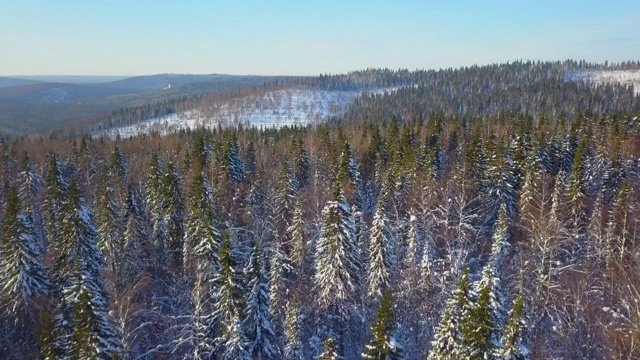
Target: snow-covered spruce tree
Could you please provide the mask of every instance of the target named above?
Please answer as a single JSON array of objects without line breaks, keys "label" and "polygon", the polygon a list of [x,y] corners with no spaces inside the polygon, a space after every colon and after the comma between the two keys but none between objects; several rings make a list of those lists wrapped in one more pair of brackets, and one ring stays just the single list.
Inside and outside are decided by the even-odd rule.
[{"label": "snow-covered spruce tree", "polygon": [[436,329],[434,339],[431,343],[431,351],[428,357],[431,360],[451,360],[464,359],[467,353],[465,333],[462,324],[463,319],[471,314],[473,310],[473,300],[469,277],[468,269],[465,269],[458,280],[457,284],[453,291],[451,298],[447,301],[443,315],[437,328]]},{"label": "snow-covered spruce tree", "polygon": [[359,275],[361,268],[359,261],[359,253],[355,237],[354,219],[349,205],[341,189],[339,181],[335,181],[332,200],[328,201],[322,212],[322,226],[320,236],[316,243],[315,260],[315,270],[314,281],[317,294],[317,301],[320,308],[325,310],[333,306],[337,312],[343,315],[349,313],[359,281]]},{"label": "snow-covered spruce tree", "polygon": [[23,213],[31,215],[37,236],[37,240],[43,247],[47,244],[44,226],[44,220],[41,207],[43,191],[43,182],[41,176],[34,170],[34,165],[26,152],[25,153],[21,163],[21,171],[18,178],[19,180],[18,194],[24,207]]},{"label": "snow-covered spruce tree", "polygon": [[516,188],[518,180],[512,161],[506,153],[502,144],[498,144],[490,156],[486,172],[485,189],[487,200],[485,204],[486,208],[486,216],[484,220],[484,224],[489,233],[494,226],[498,216],[497,211],[502,203],[506,205],[507,215],[510,219],[516,208]]},{"label": "snow-covered spruce tree", "polygon": [[553,190],[551,199],[552,205],[551,203],[550,215],[553,220],[560,224],[565,223],[566,219],[566,212],[565,210],[567,206],[566,199],[566,188],[567,174],[561,169],[556,176]]},{"label": "snow-covered spruce tree", "polygon": [[143,217],[144,213],[141,200],[140,199],[139,191],[133,183],[129,183],[128,186],[125,200],[124,217],[128,218],[133,217]]},{"label": "snow-covered spruce tree", "polygon": [[63,290],[67,301],[71,304],[72,314],[72,332],[66,347],[70,358],[77,359],[86,359],[90,358],[101,359],[113,359],[120,351],[117,341],[117,330],[109,321],[106,310],[107,306],[104,294],[92,289],[91,276],[88,269],[83,269],[81,258],[76,258],[71,279],[72,286]]},{"label": "snow-covered spruce tree", "polygon": [[31,311],[33,306],[32,302],[37,296],[48,294],[50,285],[46,273],[43,261],[44,251],[31,217],[29,213],[25,213],[24,205],[21,204],[16,188],[11,187],[7,200],[7,205],[2,223],[2,230],[0,240],[0,287],[2,291],[0,298],[11,314],[15,314],[21,310]]},{"label": "snow-covered spruce tree", "polygon": [[491,254],[488,262],[486,266],[491,268],[495,275],[500,276],[502,273],[502,265],[510,250],[511,246],[509,242],[510,237],[508,223],[507,207],[504,203],[499,207],[498,216],[494,232],[492,236],[492,241]]},{"label": "snow-covered spruce tree", "polygon": [[360,177],[358,166],[354,155],[349,143],[345,141],[342,152],[339,159],[338,167],[336,176],[336,180],[342,182],[352,182]]},{"label": "snow-covered spruce tree", "polygon": [[178,352],[177,349],[181,350],[181,354],[186,358],[197,360],[210,359],[215,348],[211,328],[212,322],[212,306],[213,302],[212,295],[209,291],[210,285],[203,281],[203,278],[198,276],[193,283],[191,291],[191,302],[192,307],[188,310],[187,315],[179,315],[177,318],[181,320],[178,324],[173,326],[170,330],[171,334],[170,341],[172,341],[174,347],[172,352]]},{"label": "snow-covered spruce tree", "polygon": [[62,292],[65,286],[69,286],[70,269],[73,259],[73,255],[69,249],[73,249],[74,239],[64,234],[65,226],[64,221],[69,203],[69,184],[64,162],[58,153],[49,154],[44,205],[45,227],[47,238],[50,242],[48,249],[53,263],[49,269],[49,274],[53,296],[57,301],[52,303],[52,311],[55,322],[55,336],[52,340],[56,352],[63,355],[68,348],[66,341],[72,330],[71,319],[71,306],[66,300]]},{"label": "snow-covered spruce tree", "polygon": [[503,347],[499,350],[498,358],[506,360],[528,360],[530,351],[524,346],[522,336],[526,325],[523,319],[523,300],[521,296],[515,296],[513,302],[512,308],[509,312],[509,317],[503,332],[501,342]]},{"label": "snow-covered spruce tree", "polygon": [[576,151],[571,171],[566,184],[567,203],[569,210],[571,224],[574,236],[582,238],[584,236],[585,216],[586,207],[585,200],[586,195],[585,193],[586,189],[584,169],[584,159],[586,147],[585,140],[582,139]]},{"label": "snow-covered spruce tree", "polygon": [[389,206],[390,207],[392,214],[395,209],[394,205],[394,201],[396,198],[396,192],[398,180],[398,176],[395,168],[389,168],[384,174],[380,175],[383,179],[380,189],[380,193],[379,197],[383,197],[390,203]]},{"label": "snow-covered spruce tree", "polygon": [[337,360],[342,359],[342,357],[338,355],[336,348],[335,341],[334,337],[329,337],[325,339],[323,343],[324,351],[318,356],[317,360]]},{"label": "snow-covered spruce tree", "polygon": [[90,149],[89,145],[93,138],[87,135],[82,137],[79,147],[74,147],[74,162],[76,165],[76,177],[81,188],[88,192],[89,184],[92,184],[94,179],[98,173],[98,165],[93,160],[95,156]]},{"label": "snow-covered spruce tree", "polygon": [[122,263],[125,242],[124,237],[125,228],[126,224],[121,212],[120,207],[115,200],[113,194],[113,188],[107,185],[106,186],[98,197],[96,216],[96,220],[98,227],[98,244],[104,255],[107,268],[110,270],[115,278],[119,279],[118,271]]},{"label": "snow-covered spruce tree", "polygon": [[507,205],[503,202],[498,211],[498,218],[492,240],[492,248],[491,255],[487,263],[483,268],[481,278],[475,286],[475,291],[477,298],[472,311],[461,320],[461,327],[464,333],[466,353],[468,357],[486,359],[494,357],[500,347],[499,335],[504,317],[503,303],[505,298],[500,283],[503,271],[502,267],[504,260],[507,256],[510,246],[508,241],[509,237],[507,218]]},{"label": "snow-covered spruce tree", "polygon": [[[567,134],[564,132],[559,132],[554,140],[556,143],[553,156],[554,156],[557,168],[562,171],[569,172],[571,168],[575,153],[576,149],[576,141],[575,134],[571,135]],[[566,120],[561,120],[558,122],[566,121]]]},{"label": "snow-covered spruce tree", "polygon": [[276,347],[275,334],[270,322],[268,288],[266,272],[263,265],[261,248],[261,244],[256,242],[249,265],[246,271],[246,276],[248,280],[247,287],[247,295],[245,311],[244,326],[246,330],[246,336],[249,344],[247,349],[252,358],[265,360],[278,358],[278,351]]},{"label": "snow-covered spruce tree", "polygon": [[122,261],[120,274],[122,279],[120,280],[131,284],[131,280],[143,272],[147,265],[147,260],[144,255],[147,247],[150,231],[148,227],[148,214],[140,198],[138,189],[134,185],[130,184],[127,196],[126,206],[124,216],[127,222],[126,223],[124,235],[124,244]]},{"label": "snow-covered spruce tree", "polygon": [[243,182],[245,179],[245,173],[244,164],[241,159],[240,154],[238,142],[236,133],[234,132],[231,139],[228,142],[226,146],[226,159],[225,163],[227,171],[228,180],[232,183],[237,184]]},{"label": "snow-covered spruce tree", "polygon": [[285,238],[286,230],[290,225],[295,211],[295,207],[298,185],[292,172],[291,165],[286,162],[282,162],[282,171],[277,180],[275,191],[273,195],[273,222],[276,240],[281,243],[286,243],[288,239]]},{"label": "snow-covered spruce tree", "polygon": [[435,176],[441,168],[442,169],[439,157],[442,149],[442,144],[440,138],[441,129],[437,129],[437,125],[433,126],[436,122],[441,124],[441,120],[431,118],[427,126],[427,133],[423,144],[417,157],[417,162],[420,168],[425,170]]},{"label": "snow-covered spruce tree", "polygon": [[149,174],[147,178],[146,186],[148,195],[149,206],[152,210],[158,211],[162,210],[163,190],[163,178],[165,170],[164,163],[155,149],[151,154]]},{"label": "snow-covered spruce tree", "polygon": [[375,298],[381,296],[383,289],[389,288],[391,273],[391,255],[393,252],[394,240],[390,225],[385,212],[385,197],[381,195],[374,217],[371,231],[369,257],[369,267],[367,277],[367,295]]},{"label": "snow-covered spruce tree", "polygon": [[[184,261],[184,276],[176,276],[176,283],[166,289],[177,302],[171,305],[171,312],[177,315],[174,319],[179,319],[178,323],[171,327],[167,340],[172,343],[173,351],[188,359],[211,359],[216,351],[220,352],[221,343],[216,343],[220,336],[218,325],[214,316],[216,301],[218,293],[216,287],[220,268],[219,253],[220,244],[222,240],[218,229],[214,210],[211,190],[205,178],[203,170],[203,158],[202,149],[197,152],[198,146],[194,145],[195,168],[190,187],[187,212],[187,223],[185,227],[184,243],[190,245],[190,251],[185,250],[183,254],[190,254],[189,261]],[[184,295],[190,291],[190,303]]]},{"label": "snow-covered spruce tree", "polygon": [[290,229],[295,210],[296,194],[298,186],[294,177],[289,163],[282,162],[282,172],[277,179],[276,188],[272,200],[270,226],[273,240],[270,247],[269,274],[269,295],[271,302],[269,310],[272,316],[275,332],[280,336],[285,313],[287,288],[291,279],[292,266],[289,255],[291,246],[291,233]]},{"label": "snow-covered spruce tree", "polygon": [[409,221],[409,229],[407,237],[407,246],[406,253],[403,259],[405,269],[409,269],[417,267],[419,263],[419,250],[423,248],[424,242],[424,238],[420,223],[418,219],[418,215],[416,211],[411,211]]},{"label": "snow-covered spruce tree", "polygon": [[[67,199],[68,181],[65,175],[64,163],[58,153],[49,155],[49,161],[46,179],[46,186],[44,198],[44,206],[45,226],[46,234],[54,249],[58,247],[61,240],[60,229],[62,222],[63,207]],[[56,251],[55,254],[60,254],[60,251]]]},{"label": "snow-covered spruce tree", "polygon": [[632,244],[630,243],[631,235],[630,227],[633,221],[633,206],[631,201],[632,191],[627,180],[624,180],[613,200],[613,205],[608,216],[606,236],[607,238],[607,254],[617,254],[622,260],[629,251]]},{"label": "snow-covered spruce tree", "polygon": [[264,173],[262,170],[258,170],[254,176],[254,180],[252,181],[250,186],[248,204],[250,216],[254,219],[261,219],[263,220],[269,216],[268,196],[265,190]]},{"label": "snow-covered spruce tree", "polygon": [[539,174],[540,167],[529,164],[535,160],[531,159],[528,159],[529,165],[525,165],[523,177],[524,178],[522,187],[518,201],[518,214],[525,229],[525,231],[530,232],[529,226],[530,227],[536,213],[536,210],[539,210],[540,199],[537,196],[541,187],[541,174]]},{"label": "snow-covered spruce tree", "polygon": [[593,210],[588,225],[589,246],[591,250],[588,252],[596,258],[601,258],[604,253],[605,235],[605,222],[603,218],[603,199],[602,192],[598,191],[595,196],[595,199],[593,205]]},{"label": "snow-covered spruce tree", "polygon": [[[186,218],[188,219],[185,228],[183,247],[183,254],[184,272],[191,273],[197,269],[205,271],[212,276],[219,268],[218,252],[222,240],[214,202],[213,192],[206,178],[204,164],[196,165],[196,167],[190,188]],[[207,268],[200,269],[206,264]]]},{"label": "snow-covered spruce tree", "polygon": [[244,332],[239,314],[237,314],[232,317],[232,322],[228,329],[227,338],[224,345],[224,352],[221,358],[223,360],[251,360],[252,358],[247,349],[249,345]]},{"label": "snow-covered spruce tree", "polygon": [[[364,258],[368,256],[369,251],[368,247],[369,243],[369,230],[368,225],[366,222],[364,213],[358,209],[357,205],[352,205],[352,212],[354,220],[355,238],[359,253],[357,261],[360,263],[362,262]],[[365,277],[365,274],[361,275]]]},{"label": "snow-covered spruce tree", "polygon": [[487,178],[486,173],[488,165],[487,155],[483,147],[481,134],[480,133],[480,127],[476,125],[472,136],[466,147],[464,157],[464,176],[463,180],[465,184],[468,184],[467,189],[468,193],[466,195],[474,199],[487,183]]},{"label": "snow-covered spruce tree", "polygon": [[[466,185],[460,176],[467,176],[460,173],[454,174],[451,182],[460,184],[460,188],[452,188],[446,189],[446,201],[442,201],[435,212],[434,223],[434,227],[444,227],[444,233],[440,232],[437,235],[444,235],[447,257],[446,261],[450,270],[440,272],[443,277],[439,280],[442,282],[448,282],[455,279],[462,270],[467,262],[467,258],[473,247],[478,246],[477,236],[478,232],[478,227],[477,227],[480,210],[478,206],[479,197],[471,198],[464,194],[472,191],[466,191]],[[436,239],[427,237],[433,244],[435,244]]]},{"label": "snow-covered spruce tree", "polygon": [[437,249],[433,232],[428,226],[426,231],[423,243],[422,251],[422,255],[420,259],[420,265],[422,277],[422,281],[421,282],[423,285],[429,283],[438,276],[437,275],[436,263],[438,259]]},{"label": "snow-covered spruce tree", "polygon": [[386,144],[388,157],[391,162],[397,162],[400,155],[401,155],[400,148],[400,125],[398,120],[395,115],[391,120],[387,132],[387,140]]},{"label": "snow-covered spruce tree", "polygon": [[360,173],[358,164],[356,160],[355,155],[348,142],[349,141],[344,140],[343,150],[338,161],[338,166],[335,172],[335,180],[340,183],[347,199],[351,200],[352,204],[356,206],[361,211],[364,199],[362,183],[362,178]]},{"label": "snow-covered spruce tree", "polygon": [[194,160],[193,161],[192,151],[188,146],[185,150],[184,158],[183,159],[181,171],[186,174],[188,174],[193,164]]},{"label": "snow-covered spruce tree", "polygon": [[59,358],[59,353],[56,347],[56,331],[54,318],[50,311],[45,311],[42,316],[40,325],[38,342],[39,348],[39,355],[42,360],[54,360]]},{"label": "snow-covered spruce tree", "polygon": [[607,202],[612,201],[619,189],[624,177],[623,167],[621,163],[622,154],[620,152],[620,140],[616,138],[612,144],[607,142],[601,146],[606,148],[610,155],[600,154],[599,160],[602,164],[601,188],[603,197]]},{"label": "snow-covered spruce tree", "polygon": [[188,221],[185,234],[185,243],[193,244],[193,267],[195,267],[195,280],[192,291],[193,307],[193,320],[190,325],[194,359],[201,358],[210,358],[215,348],[213,336],[214,324],[214,310],[213,306],[216,300],[215,284],[221,265],[219,256],[222,238],[215,215],[212,192],[205,180],[204,172],[201,168],[195,175],[192,185],[189,206]]},{"label": "snow-covered spruce tree", "polygon": [[118,178],[118,182],[122,182],[127,176],[127,166],[126,161],[123,154],[120,150],[118,145],[116,144],[112,152],[109,166],[114,177]]},{"label": "snow-covered spruce tree", "polygon": [[303,206],[302,199],[298,198],[297,200],[291,225],[287,228],[288,237],[291,242],[291,260],[292,266],[298,275],[302,275],[305,271],[304,271],[307,261],[307,237],[305,227],[305,221],[303,215]]},{"label": "snow-covered spruce tree", "polygon": [[190,171],[193,167],[195,171],[200,171],[208,166],[210,162],[211,155],[213,151],[212,141],[208,135],[204,133],[197,133],[194,137],[193,144],[192,161],[189,165],[189,169]]},{"label": "snow-covered spruce tree", "polygon": [[374,212],[376,204],[375,201],[375,197],[374,192],[372,187],[372,183],[370,179],[365,179],[367,180],[360,181],[359,198],[359,209],[365,214],[371,214]]},{"label": "snow-covered spruce tree", "polygon": [[165,222],[167,227],[168,241],[168,251],[172,260],[173,266],[181,269],[182,265],[183,255],[184,226],[185,222],[184,215],[185,209],[182,191],[181,177],[177,169],[173,163],[169,163],[163,178],[162,189],[163,187],[163,201],[165,218]]},{"label": "snow-covered spruce tree", "polygon": [[538,133],[532,144],[531,155],[539,165],[541,169],[551,173],[555,169],[551,155],[551,151],[550,150],[551,144],[547,144],[546,135],[545,122],[542,118],[538,123],[538,129],[536,130]]},{"label": "snow-covered spruce tree", "polygon": [[[0,164],[0,213],[3,213],[6,203],[6,197],[8,194],[9,189],[12,179],[13,174],[9,172],[10,171]],[[3,147],[3,151],[6,150],[6,144],[1,143]]]},{"label": "snow-covered spruce tree", "polygon": [[393,216],[392,218],[397,235],[395,236],[398,238],[402,238],[403,229],[406,227],[405,223],[408,218],[406,211],[407,210],[405,205],[409,202],[409,191],[411,187],[411,179],[407,174],[403,174],[398,177],[394,187],[394,192],[392,204],[393,204],[392,211]]},{"label": "snow-covered spruce tree", "polygon": [[310,178],[310,160],[307,152],[304,145],[304,140],[302,135],[298,135],[297,140],[294,140],[294,144],[295,148],[294,153],[295,159],[293,164],[295,169],[293,169],[296,181],[299,189],[303,189],[309,184]]},{"label": "snow-covered spruce tree", "polygon": [[495,276],[489,267],[484,267],[482,277],[477,287],[477,298],[472,310],[462,319],[460,326],[463,333],[464,341],[464,349],[465,357],[471,359],[493,359],[500,347],[499,342],[500,321],[499,316],[502,310],[494,285]]},{"label": "snow-covered spruce tree", "polygon": [[287,308],[284,327],[285,344],[283,354],[286,360],[300,360],[304,359],[304,355],[303,346],[301,338],[302,320],[299,307],[299,303],[295,295],[287,302]]},{"label": "snow-covered spruce tree", "polygon": [[531,152],[532,144],[532,123],[533,119],[529,116],[519,117],[516,119],[515,130],[516,131],[515,136],[512,136],[508,146],[508,150],[511,155],[519,179],[521,177],[527,164],[527,158]]},{"label": "snow-covered spruce tree", "polygon": [[126,221],[120,260],[117,264],[118,270],[117,275],[105,273],[105,278],[109,280],[107,284],[108,293],[110,294],[112,306],[109,315],[116,325],[121,336],[122,352],[121,356],[126,358],[134,356],[140,348],[148,348],[150,343],[156,334],[148,331],[151,327],[146,309],[142,305],[141,297],[146,297],[152,277],[147,271],[151,268],[151,264],[156,261],[148,256],[154,252],[149,241],[149,222],[148,212],[145,205],[140,198],[139,191],[135,183],[129,183],[129,188],[122,216]]},{"label": "snow-covered spruce tree", "polygon": [[377,316],[375,322],[371,325],[372,338],[365,346],[365,350],[362,356],[364,359],[379,360],[388,360],[403,359],[403,354],[402,347],[394,340],[393,333],[396,325],[394,320],[392,299],[390,289],[383,292],[381,300],[377,310]]},{"label": "snow-covered spruce tree", "polygon": [[602,185],[602,162],[597,153],[596,139],[592,134],[591,126],[585,137],[587,144],[583,162],[584,166],[584,171],[585,195],[588,197],[594,196],[596,193],[601,191]]},{"label": "snow-covered spruce tree", "polygon": [[151,158],[150,171],[146,181],[146,205],[149,210],[150,222],[150,240],[153,245],[155,262],[151,264],[157,269],[166,269],[168,266],[168,256],[167,252],[168,244],[168,230],[166,221],[163,188],[163,180],[165,169],[164,164],[157,151],[153,150],[151,154]]},{"label": "snow-covered spruce tree", "polygon": [[274,331],[280,336],[285,315],[287,294],[289,290],[290,282],[290,274],[292,270],[291,261],[285,251],[284,246],[279,239],[275,239],[272,244],[271,255],[269,267],[268,295],[270,300],[269,307],[269,311],[274,327]]},{"label": "snow-covered spruce tree", "polygon": [[253,140],[250,140],[246,146],[245,155],[245,170],[246,176],[252,180],[254,180],[258,169],[257,158],[257,153],[255,143]]},{"label": "snow-covered spruce tree", "polygon": [[66,353],[73,358],[92,358],[111,359],[120,352],[120,346],[116,329],[107,316],[108,301],[104,286],[102,275],[104,268],[102,255],[97,244],[98,237],[91,212],[84,204],[74,179],[69,183],[68,199],[64,211],[62,229],[62,235],[66,239],[65,246],[62,250],[68,253],[65,264],[60,264],[68,269],[68,280],[63,289],[64,302],[70,304],[71,310],[70,323],[73,332],[65,345]]},{"label": "snow-covered spruce tree", "polygon": [[13,182],[17,174],[17,165],[14,158],[12,149],[9,148],[8,144],[3,142],[1,151],[0,160],[0,170],[2,170],[3,180],[8,184]]},{"label": "snow-covered spruce tree", "polygon": [[[103,169],[106,171],[105,177],[105,181],[109,186],[113,188],[114,193],[113,194],[116,201],[120,204],[124,204],[126,200],[127,188],[129,181],[128,165],[125,156],[119,147],[118,143],[117,141],[111,154],[107,169]],[[69,164],[69,168],[75,167],[75,164]]]},{"label": "snow-covered spruce tree", "polygon": [[234,252],[229,234],[224,234],[219,253],[220,265],[220,270],[214,280],[214,312],[211,325],[215,335],[215,342],[216,352],[220,357],[232,359],[235,354],[239,354],[246,353],[247,340],[242,325],[242,306],[241,302],[242,292],[242,288],[239,277],[236,272],[236,256]]},{"label": "snow-covered spruce tree", "polygon": [[[197,181],[198,185],[194,188],[192,200],[192,207],[185,237],[190,237],[189,243],[194,244],[193,250],[196,266],[196,275],[203,278],[206,283],[210,282],[221,268],[219,253],[222,240],[222,236],[219,228],[219,224],[214,207],[212,192],[201,174]],[[198,208],[194,208],[197,204]]]},{"label": "snow-covered spruce tree", "polygon": [[419,143],[417,140],[417,133],[415,128],[416,124],[415,121],[403,122],[402,132],[399,145],[399,155],[397,162],[400,166],[404,174],[414,174],[418,166],[417,160],[419,151]]}]

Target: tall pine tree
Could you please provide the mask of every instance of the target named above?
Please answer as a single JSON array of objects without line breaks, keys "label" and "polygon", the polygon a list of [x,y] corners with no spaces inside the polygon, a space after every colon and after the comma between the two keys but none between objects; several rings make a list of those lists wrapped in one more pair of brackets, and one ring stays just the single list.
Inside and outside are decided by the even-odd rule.
[{"label": "tall pine tree", "polygon": [[104,265],[102,254],[98,246],[98,236],[90,210],[85,205],[74,179],[69,186],[68,201],[65,207],[62,229],[62,233],[66,240],[67,247],[63,249],[69,255],[62,266],[67,269],[68,273],[67,283],[63,288],[64,301],[71,306],[71,314],[70,318],[72,331],[71,336],[65,344],[67,353],[73,358],[94,358],[111,359],[121,351],[116,328],[109,319],[107,313],[108,301],[103,278]]},{"label": "tall pine tree", "polygon": [[364,359],[379,360],[388,360],[403,359],[402,347],[396,341],[393,336],[395,328],[395,322],[393,314],[393,306],[390,290],[385,290],[383,294],[377,310],[377,317],[371,328],[372,338],[365,347],[365,351],[362,355]]},{"label": "tall pine tree", "polygon": [[12,187],[8,195],[7,206],[2,223],[2,230],[0,240],[0,287],[3,291],[1,297],[8,308],[9,312],[14,314],[21,310],[33,307],[33,301],[40,295],[47,295],[49,291],[49,281],[46,274],[44,263],[44,251],[31,217],[22,204],[15,187]]},{"label": "tall pine tree", "polygon": [[256,243],[249,265],[246,271],[248,282],[244,325],[247,330],[247,339],[249,343],[248,351],[253,358],[266,360],[278,358],[278,352],[276,346],[275,334],[270,322],[268,289],[267,278],[263,263],[260,244]]},{"label": "tall pine tree", "polygon": [[328,201],[322,212],[322,226],[320,236],[316,243],[315,260],[315,274],[314,279],[318,302],[321,308],[326,309],[334,305],[336,310],[344,314],[349,311],[349,304],[353,304],[355,292],[359,282],[359,274],[361,267],[359,260],[359,250],[356,243],[354,219],[349,206],[339,184],[336,180],[332,200]]},{"label": "tall pine tree", "polygon": [[367,294],[372,297],[376,297],[381,296],[384,289],[389,287],[391,278],[391,268],[392,262],[391,255],[393,251],[394,242],[393,234],[389,222],[385,213],[385,199],[383,195],[380,199],[374,216],[370,239],[369,266],[367,280]]}]

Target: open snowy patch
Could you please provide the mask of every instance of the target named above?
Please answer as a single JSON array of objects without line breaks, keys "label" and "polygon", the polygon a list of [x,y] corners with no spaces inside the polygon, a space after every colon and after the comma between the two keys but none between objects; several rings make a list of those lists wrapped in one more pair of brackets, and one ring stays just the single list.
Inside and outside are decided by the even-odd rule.
[{"label": "open snowy patch", "polygon": [[635,95],[640,94],[640,70],[586,70],[582,71],[570,71],[565,74],[565,81],[583,81],[595,84],[610,84],[633,85]]},{"label": "open snowy patch", "polygon": [[[156,132],[162,134],[167,134],[184,129],[211,128],[219,126],[254,126],[260,128],[266,128],[298,125],[303,126],[323,122],[333,117],[342,115],[355,98],[361,95],[363,91],[337,91],[302,89],[287,89],[268,92],[263,94],[247,96],[230,100],[219,104],[211,104],[203,108],[159,117],[124,127],[115,128],[99,132],[95,136],[105,135],[114,138],[118,135],[123,138]],[[365,93],[383,93],[387,91],[395,91],[395,88],[367,90]]]},{"label": "open snowy patch", "polygon": [[164,135],[175,132],[180,130],[189,128],[193,129],[205,127],[210,127],[216,125],[211,123],[210,119],[205,118],[199,111],[191,110],[185,112],[170,114],[127,126],[110,129],[95,134],[95,136],[107,136],[115,139],[118,135],[122,138],[128,138],[143,134],[158,133]]}]

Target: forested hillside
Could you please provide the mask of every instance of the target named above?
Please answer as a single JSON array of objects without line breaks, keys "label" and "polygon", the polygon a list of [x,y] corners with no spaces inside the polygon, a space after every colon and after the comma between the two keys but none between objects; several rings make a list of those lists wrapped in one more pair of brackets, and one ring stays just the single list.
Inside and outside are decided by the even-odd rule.
[{"label": "forested hillside", "polygon": [[[562,115],[572,118],[578,113],[586,111],[595,115],[607,114],[617,110],[638,110],[637,93],[624,76],[635,72],[640,66],[632,62],[609,66],[572,61],[556,62],[528,62],[469,67],[425,72],[416,86],[400,88],[396,91],[385,94],[366,94],[357,99],[344,116],[348,119],[377,119],[381,120],[396,116],[407,119],[439,113],[464,119],[504,114],[554,117]],[[602,76],[602,81],[590,81],[598,74]]]},{"label": "forested hillside", "polygon": [[[2,142],[0,155],[0,357],[8,359],[38,358],[213,359],[416,359],[640,358],[640,246],[638,212],[640,196],[640,111],[632,88],[604,85],[566,83],[570,90],[551,84],[512,94],[516,85],[492,89],[488,100],[476,102],[442,80],[439,86],[425,84],[355,103],[345,118],[311,126],[262,129],[241,126],[183,130],[166,136],[151,134],[123,139],[85,137],[31,137]],[[537,83],[525,64],[514,64],[522,82]],[[492,84],[468,68],[469,87]],[[444,104],[447,91],[468,110],[460,112]],[[536,93],[535,105],[514,109],[509,105]],[[324,87],[341,87],[323,75]],[[405,80],[389,79],[392,87]],[[546,102],[558,95],[557,106]],[[498,66],[491,78],[501,77]]]},{"label": "forested hillside", "polygon": [[[474,118],[485,117],[527,115],[552,119],[562,116],[573,119],[580,111],[599,116],[621,110],[640,110],[640,104],[637,100],[640,64],[633,62],[605,65],[567,60],[562,62],[521,62],[438,70],[370,69],[343,74],[301,78],[242,88],[236,91],[186,98],[178,98],[171,101],[123,109],[86,122],[82,130],[98,136],[120,134],[127,137],[134,135],[154,132],[165,134],[189,128],[216,128],[220,126],[239,126],[274,127],[311,124],[342,119],[349,121],[387,121],[395,116],[400,120],[441,115],[457,117],[464,122]],[[78,123],[70,129],[78,130]]]},{"label": "forested hillside", "polygon": [[244,76],[213,74],[207,75],[159,74],[155,75],[131,77],[122,79],[118,77],[111,78],[72,76],[46,76],[26,79],[0,77],[0,137],[14,137],[63,129],[79,131],[78,123],[84,123],[125,108],[136,107],[140,113],[153,108],[153,114],[163,114],[171,104],[185,99],[218,93],[223,93],[260,84],[281,81],[287,81],[297,78],[285,76]]}]

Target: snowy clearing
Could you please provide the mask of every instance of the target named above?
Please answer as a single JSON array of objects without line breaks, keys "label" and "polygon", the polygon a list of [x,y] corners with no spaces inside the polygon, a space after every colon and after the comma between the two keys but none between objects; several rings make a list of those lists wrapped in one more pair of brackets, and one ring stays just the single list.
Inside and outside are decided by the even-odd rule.
[{"label": "snowy clearing", "polygon": [[586,70],[584,71],[569,71],[565,76],[565,81],[583,81],[595,84],[605,84],[603,83],[633,85],[635,95],[640,94],[640,70]]},{"label": "snowy clearing", "polygon": [[264,128],[299,125],[304,126],[325,121],[332,117],[341,115],[352,101],[363,93],[383,93],[397,90],[397,88],[387,88],[364,91],[337,91],[298,89],[292,89],[273,91],[264,94],[244,97],[231,100],[223,104],[214,104],[210,107],[205,109],[191,110],[155,118],[128,126],[110,129],[96,133],[95,136],[108,136],[114,138],[118,135],[124,138],[155,132],[166,134],[189,128],[211,128],[220,126],[253,126]]}]

